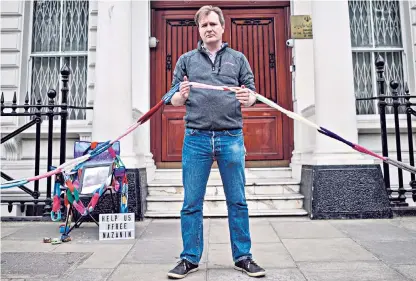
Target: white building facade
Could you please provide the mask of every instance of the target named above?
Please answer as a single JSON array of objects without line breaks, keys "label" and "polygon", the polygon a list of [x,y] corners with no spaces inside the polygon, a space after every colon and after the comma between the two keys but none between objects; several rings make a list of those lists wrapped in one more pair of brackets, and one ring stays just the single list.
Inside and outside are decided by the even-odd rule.
[{"label": "white building facade", "polygon": [[[46,104],[48,89],[60,90],[60,70],[65,63],[71,70],[70,81],[69,104],[80,106],[94,106],[93,110],[70,109],[67,136],[67,159],[73,158],[73,144],[76,140],[97,141],[111,140],[118,136],[160,100],[161,96],[168,91],[177,58],[186,51],[195,48],[198,37],[192,18],[200,5],[192,1],[1,1],[1,89],[6,103],[11,102],[15,93],[19,104],[24,104],[27,92],[32,103],[39,94]],[[416,1],[303,1],[205,1],[223,8],[226,21],[225,42],[246,54],[254,72],[259,93],[348,139],[381,154],[380,122],[376,100],[356,102],[357,97],[377,96],[375,62],[378,54],[382,55],[386,63],[385,77],[388,84],[393,78],[401,83],[407,82],[411,94],[416,94]],[[379,163],[372,158],[359,154],[347,146],[320,134],[314,129],[292,120],[262,104],[244,111],[246,137],[248,177],[256,178],[262,173],[286,173],[279,177],[299,182],[302,164],[354,164]],[[157,213],[158,207],[177,195],[169,191],[168,181],[180,178],[180,151],[183,134],[183,108],[166,107],[121,141],[121,156],[128,168],[146,168],[149,190],[154,185],[153,195],[163,194],[149,210]],[[34,129],[32,128],[1,145],[1,170],[14,178],[34,176]],[[290,19],[291,15],[311,15],[314,39],[295,39],[293,48],[286,46],[286,40],[290,38]],[[24,117],[1,117],[2,137],[26,123],[28,119]],[[41,172],[46,172],[46,121],[42,125]],[[59,121],[54,125],[54,165],[59,163]],[[393,115],[387,117],[390,144],[394,144]],[[21,190],[13,189],[2,192],[2,196],[23,196]],[[404,163],[409,161],[408,147],[405,142],[402,146]],[[257,214],[269,214],[256,205]],[[396,173],[391,173],[393,185],[397,184]],[[405,115],[401,115],[401,126],[406,127]],[[269,199],[273,201],[279,196],[272,192]],[[395,155],[394,146],[390,145],[390,155]],[[45,193],[45,184],[41,185],[40,192]],[[409,175],[405,173],[405,182],[409,180]],[[177,206],[169,210],[176,213]],[[412,126],[416,132],[416,120]]]}]

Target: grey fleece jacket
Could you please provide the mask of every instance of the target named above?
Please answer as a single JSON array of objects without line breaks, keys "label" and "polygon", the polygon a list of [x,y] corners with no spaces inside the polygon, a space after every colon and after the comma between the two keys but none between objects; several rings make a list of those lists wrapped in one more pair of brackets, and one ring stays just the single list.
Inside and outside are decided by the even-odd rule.
[{"label": "grey fleece jacket", "polygon": [[[201,41],[199,41],[197,49],[188,52],[180,56],[175,67],[173,76],[172,85],[182,82],[185,74],[190,82],[196,82],[219,86],[239,86],[243,85],[256,92],[253,74],[247,59],[242,53],[228,47],[228,43],[224,43],[222,48],[217,53],[214,64],[210,59],[207,53],[201,46]],[[242,115],[240,102],[236,98],[234,93],[230,91],[223,91],[204,89],[199,89],[191,87],[189,97],[185,103],[186,107],[185,124],[187,128],[206,130],[222,130],[241,129],[243,125]]]}]

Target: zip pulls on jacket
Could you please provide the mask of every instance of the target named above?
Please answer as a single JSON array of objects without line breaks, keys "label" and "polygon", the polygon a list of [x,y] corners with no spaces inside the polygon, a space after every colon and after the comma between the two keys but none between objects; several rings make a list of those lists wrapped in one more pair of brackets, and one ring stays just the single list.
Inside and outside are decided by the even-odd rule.
[{"label": "zip pulls on jacket", "polygon": [[207,56],[207,57],[211,63],[213,73],[215,70],[215,64],[217,60],[217,57],[220,56],[219,65],[217,73],[217,76],[220,72],[221,68],[221,64],[222,54],[228,46],[228,43],[224,42],[222,44],[221,48],[216,52],[216,56],[213,63],[208,53],[208,50],[201,44],[203,44],[201,40],[199,40],[198,43],[198,50],[202,53]]},{"label": "zip pulls on jacket", "polygon": [[202,52],[209,61],[210,62],[212,67],[212,71],[215,71],[215,64],[217,60],[218,54],[218,52],[215,57],[214,62],[212,62],[212,61],[209,54],[208,54],[206,50],[202,50]]},{"label": "zip pulls on jacket", "polygon": [[208,53],[207,54],[207,50],[202,49],[201,51],[208,59],[211,62],[212,68],[213,73],[215,70],[215,66],[218,56],[219,58],[219,65],[217,73],[218,76],[219,74],[221,69],[222,59],[222,54],[225,49],[224,50],[224,45],[217,53],[215,57],[215,58],[213,63]]},{"label": "zip pulls on jacket", "polygon": [[218,76],[221,69],[221,67],[222,55],[220,55],[219,61],[219,65],[217,74]]},{"label": "zip pulls on jacket", "polygon": [[207,53],[204,51],[203,53],[205,54],[211,63],[212,67],[212,71],[215,71],[215,66],[218,56],[219,58],[219,64],[218,68],[217,75],[219,75],[221,69],[222,59],[222,54],[217,53],[216,57],[215,58],[213,63],[212,61]]}]

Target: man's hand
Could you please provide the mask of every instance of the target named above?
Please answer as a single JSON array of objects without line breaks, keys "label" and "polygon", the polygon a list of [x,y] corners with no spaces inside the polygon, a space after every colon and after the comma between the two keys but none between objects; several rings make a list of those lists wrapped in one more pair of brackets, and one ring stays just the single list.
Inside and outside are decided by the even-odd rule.
[{"label": "man's hand", "polygon": [[241,89],[236,92],[236,97],[242,105],[248,107],[252,105],[255,101],[255,96],[251,95],[249,89],[248,89],[244,87],[246,86],[242,85]]},{"label": "man's hand", "polygon": [[184,81],[180,83],[180,86],[179,91],[174,94],[171,100],[171,104],[174,106],[183,106],[188,98],[189,97],[190,89],[189,82],[186,76],[184,76]]},{"label": "man's hand", "polygon": [[188,82],[187,76],[184,76],[184,80],[180,85],[180,93],[182,97],[184,100],[188,99],[190,91],[189,80]]}]

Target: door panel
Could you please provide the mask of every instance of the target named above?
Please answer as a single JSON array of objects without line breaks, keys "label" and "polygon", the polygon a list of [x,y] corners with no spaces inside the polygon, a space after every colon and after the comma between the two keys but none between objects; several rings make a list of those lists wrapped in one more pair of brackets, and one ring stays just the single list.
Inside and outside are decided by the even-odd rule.
[{"label": "door panel", "polygon": [[[223,38],[233,48],[245,54],[253,70],[257,92],[285,107],[290,109],[289,103],[291,96],[285,71],[288,71],[285,42],[286,38],[286,15],[282,8],[240,10],[223,8],[225,19],[225,30]],[[170,88],[175,65],[180,55],[197,47],[199,36],[197,28],[193,20],[196,10],[162,10],[154,12],[153,33],[160,40],[156,49],[152,50],[153,75],[152,88],[154,95],[151,100],[154,105]],[[253,107],[243,109],[245,143],[247,151],[247,160],[287,160],[290,137],[286,134],[287,118],[277,111],[259,102]],[[157,162],[172,162],[181,161],[181,155],[183,140],[185,107],[174,107],[168,104],[154,116],[152,122],[152,152]]]},{"label": "door panel", "polygon": [[[155,101],[160,100],[165,93],[170,89],[172,81],[174,69],[178,59],[182,54],[195,48],[199,37],[197,28],[193,20],[195,12],[183,11],[175,11],[169,12],[165,11],[155,12],[156,22],[156,36],[160,42],[155,56],[156,66],[156,78],[153,82],[156,96]],[[171,105],[167,105],[155,114],[152,129],[153,143],[152,152],[157,162],[181,161],[181,153],[183,140],[185,107],[175,107]]]},{"label": "door panel", "polygon": [[264,108],[258,107],[256,109],[244,112],[244,124],[245,144],[247,152],[250,156],[250,160],[283,160],[283,132],[281,124],[282,122],[280,113],[276,111],[265,111]]},{"label": "door panel", "polygon": [[229,41],[231,47],[242,52],[247,58],[253,71],[255,78],[256,88],[259,93],[270,99],[276,98],[272,95],[277,93],[275,86],[275,80],[272,75],[275,74],[274,53],[274,48],[273,44],[274,38],[273,18],[264,18],[256,16],[247,16],[246,18],[239,16],[227,16],[227,23],[231,25],[231,35]]},{"label": "door panel", "polygon": [[[283,32],[279,31],[285,29],[283,10],[279,9],[275,9],[272,13],[268,10],[257,9],[248,11],[241,10],[239,11],[231,10],[225,15],[226,25],[231,26],[225,34],[225,40],[229,43],[231,47],[241,52],[247,57],[253,72],[255,79],[255,84],[257,92],[275,102],[278,102],[286,108],[287,104],[281,104],[287,100],[280,98],[280,94],[285,95],[290,94],[288,89],[286,89],[285,71],[286,67],[285,37]],[[285,117],[278,111],[268,106],[258,102],[253,108],[243,108],[245,142],[247,150],[247,160],[285,160],[285,155],[284,151],[287,146],[283,128],[284,128]],[[281,85],[278,88],[278,80]],[[284,48],[279,48],[280,44]]]},{"label": "door panel", "polygon": [[184,126],[183,116],[185,115],[185,108],[183,107],[178,110],[171,107],[167,107],[164,111],[162,118],[162,132],[168,136],[162,147],[163,148],[162,155],[167,155],[171,158],[181,159],[182,150],[182,146],[184,131],[185,127]]}]

